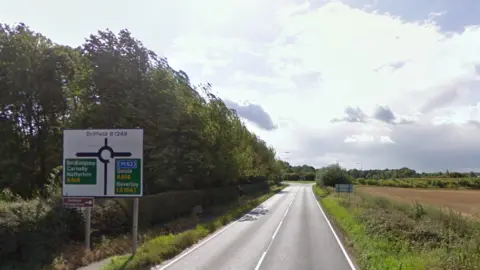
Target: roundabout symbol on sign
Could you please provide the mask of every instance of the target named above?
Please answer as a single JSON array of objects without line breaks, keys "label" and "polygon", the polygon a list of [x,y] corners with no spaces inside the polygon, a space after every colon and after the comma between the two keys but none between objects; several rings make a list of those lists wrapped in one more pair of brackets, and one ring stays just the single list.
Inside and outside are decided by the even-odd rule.
[{"label": "roundabout symbol on sign", "polygon": [[107,193],[107,189],[108,163],[110,163],[110,159],[114,159],[116,157],[129,157],[133,154],[129,152],[116,152],[111,148],[113,147],[108,146],[108,138],[104,138],[104,145],[96,152],[80,152],[76,153],[77,158],[78,157],[95,157],[99,159],[104,165],[104,194],[106,197]]}]

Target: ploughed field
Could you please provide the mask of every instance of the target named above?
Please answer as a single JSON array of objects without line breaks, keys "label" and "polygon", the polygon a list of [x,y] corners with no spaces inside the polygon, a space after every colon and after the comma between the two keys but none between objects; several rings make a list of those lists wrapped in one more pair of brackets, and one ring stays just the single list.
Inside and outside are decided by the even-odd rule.
[{"label": "ploughed field", "polygon": [[442,207],[447,207],[466,215],[480,218],[480,191],[474,190],[462,190],[440,189],[424,189],[402,188],[367,186],[356,186],[357,191],[377,196],[382,196],[399,202],[410,203],[416,201],[419,203]]}]

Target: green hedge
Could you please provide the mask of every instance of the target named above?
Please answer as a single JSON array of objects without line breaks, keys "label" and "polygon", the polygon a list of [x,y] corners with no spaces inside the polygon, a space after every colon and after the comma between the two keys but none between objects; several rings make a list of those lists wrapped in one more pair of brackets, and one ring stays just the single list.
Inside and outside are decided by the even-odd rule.
[{"label": "green hedge", "polygon": [[[14,202],[0,202],[0,269],[38,269],[38,264],[48,264],[53,258],[52,254],[57,253],[66,239],[79,240],[83,238],[83,225],[82,218],[76,210],[62,208],[61,202],[57,201],[50,203],[36,199],[35,200]],[[23,262],[22,266],[17,263]]]},{"label": "green hedge", "polygon": [[[84,230],[83,213],[75,209],[67,209],[62,206],[60,199],[49,202],[38,199],[33,200],[10,202],[0,201],[0,269],[37,269],[39,265],[50,264],[53,259],[61,252],[65,245],[72,241],[82,241],[84,237]],[[226,203],[238,199],[238,193],[234,186],[221,188],[198,190],[176,191],[147,196],[140,198],[139,219],[139,228],[148,228],[189,213],[195,205],[200,204],[207,208],[212,206]],[[105,235],[109,236],[127,233],[131,230],[132,199],[98,199],[92,211],[92,232],[96,232],[96,235]],[[248,194],[268,189],[268,183],[255,183],[257,184],[242,185],[242,189]]]},{"label": "green hedge", "polygon": [[[200,190],[176,191],[163,193],[155,195],[145,196],[140,199],[139,220],[139,228],[146,228],[190,213],[192,209],[195,205],[202,205],[205,209],[217,205],[221,205],[238,199],[238,194],[237,189],[233,186],[228,187]],[[263,183],[249,184],[242,185],[241,187],[246,194],[250,194],[265,190],[269,187],[268,183],[264,182]],[[130,225],[132,210],[132,199],[114,199],[124,209],[124,213],[127,213],[128,219],[123,223]]]},{"label": "green hedge", "polygon": [[413,178],[391,179],[370,179],[358,178],[354,180],[354,184],[364,185],[381,186],[392,187],[415,188],[453,188],[480,189],[480,178],[477,177],[473,178]]}]

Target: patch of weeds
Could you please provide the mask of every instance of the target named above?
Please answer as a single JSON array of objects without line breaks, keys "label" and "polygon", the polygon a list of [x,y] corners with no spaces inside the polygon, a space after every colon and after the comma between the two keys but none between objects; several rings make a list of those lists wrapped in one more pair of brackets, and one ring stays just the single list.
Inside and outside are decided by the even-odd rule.
[{"label": "patch of weeds", "polygon": [[423,267],[428,262],[424,261],[430,257],[427,256],[416,255],[408,251],[404,242],[400,241],[392,241],[380,234],[372,235],[368,234],[364,225],[354,216],[350,210],[343,207],[339,204],[339,198],[329,196],[320,200],[322,205],[335,224],[342,230],[344,234],[349,240],[356,256],[356,261],[359,265],[361,269],[376,269],[380,270],[387,269],[424,269]]},{"label": "patch of weeds", "polygon": [[341,195],[333,195],[320,197],[320,202],[334,222],[344,233],[355,252],[357,261],[362,269],[480,269],[480,225],[479,221],[467,218],[454,211],[430,207],[417,203],[411,205],[394,202],[385,198],[362,194],[354,194],[349,196]]},{"label": "patch of weeds", "polygon": [[325,187],[322,187],[317,184],[315,184],[314,186],[313,184],[313,188],[314,194],[318,197],[324,197],[328,196],[331,192],[330,190]]}]

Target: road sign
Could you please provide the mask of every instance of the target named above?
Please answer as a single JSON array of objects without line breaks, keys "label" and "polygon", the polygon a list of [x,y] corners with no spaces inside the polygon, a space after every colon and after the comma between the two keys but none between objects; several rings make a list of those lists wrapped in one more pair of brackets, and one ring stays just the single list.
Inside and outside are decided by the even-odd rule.
[{"label": "road sign", "polygon": [[63,205],[68,208],[74,208],[89,207],[93,207],[94,203],[94,198],[90,197],[63,197]]},{"label": "road sign", "polygon": [[67,197],[71,196],[82,197],[139,197],[143,195],[142,185],[143,181],[143,129],[90,129],[86,130],[64,130],[63,135],[63,196]]},{"label": "road sign", "polygon": [[351,184],[336,184],[335,187],[335,191],[338,193],[352,193],[353,191],[353,185]]}]

